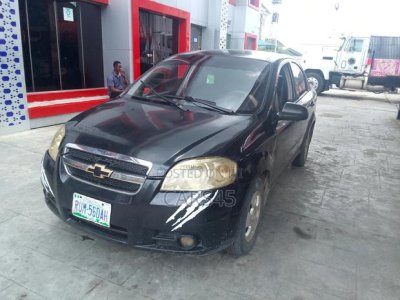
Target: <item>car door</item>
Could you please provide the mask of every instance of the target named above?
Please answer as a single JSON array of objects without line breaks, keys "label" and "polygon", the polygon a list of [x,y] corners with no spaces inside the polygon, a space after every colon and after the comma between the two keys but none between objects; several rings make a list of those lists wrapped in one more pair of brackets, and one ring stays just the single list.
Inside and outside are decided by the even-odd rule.
[{"label": "car door", "polygon": [[[296,131],[296,122],[288,120],[279,120],[276,124],[275,132],[276,138],[276,145],[274,151],[273,180],[275,180],[293,157],[296,151],[295,147],[298,142],[297,137],[298,133]],[[277,80],[275,86],[273,100],[273,108],[276,114],[281,111],[285,103],[294,100],[295,96],[293,86],[294,81],[293,81],[290,62],[284,62],[278,72]]]},{"label": "car door", "polygon": [[313,113],[316,100],[316,96],[315,91],[309,89],[306,76],[304,72],[298,64],[294,62],[291,62],[290,65],[292,76],[294,91],[294,97],[293,102],[299,104],[303,106],[308,109],[309,115],[308,120],[296,121],[294,133],[293,137],[296,141],[292,153],[296,154],[298,149],[300,148],[308,128],[309,123]]}]

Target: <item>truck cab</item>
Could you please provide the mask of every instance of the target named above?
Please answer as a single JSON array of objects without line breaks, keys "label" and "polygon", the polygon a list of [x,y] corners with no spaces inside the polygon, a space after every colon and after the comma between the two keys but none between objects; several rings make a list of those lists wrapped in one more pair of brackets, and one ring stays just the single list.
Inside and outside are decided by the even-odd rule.
[{"label": "truck cab", "polygon": [[322,50],[318,55],[307,56],[303,57],[303,66],[311,84],[319,94],[329,89],[331,85],[335,85],[339,88],[368,90],[378,92],[389,90],[393,91],[400,86],[400,37],[373,36],[367,37],[357,37],[352,36],[344,38],[341,45],[333,55],[324,55]]},{"label": "truck cab", "polygon": [[366,70],[367,66],[369,41],[369,38],[365,37],[352,37],[345,39],[343,39],[343,43],[339,49],[337,53],[335,67],[334,71],[349,75],[363,75]]}]

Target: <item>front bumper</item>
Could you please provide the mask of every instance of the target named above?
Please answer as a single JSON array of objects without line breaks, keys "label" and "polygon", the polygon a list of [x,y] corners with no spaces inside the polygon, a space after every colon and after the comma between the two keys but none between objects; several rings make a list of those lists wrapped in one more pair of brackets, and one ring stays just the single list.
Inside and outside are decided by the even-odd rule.
[{"label": "front bumper", "polygon": [[[200,205],[188,205],[188,199],[194,195],[179,193],[165,193],[158,191],[161,184],[161,179],[147,179],[138,193],[133,196],[86,184],[73,178],[67,174],[59,159],[56,164],[46,152],[43,159],[42,176],[46,204],[54,213],[67,223],[90,234],[132,247],[158,251],[177,252],[197,254],[220,250],[230,245],[235,229],[240,203],[246,188],[236,184],[224,189],[204,194],[205,201]],[[71,212],[73,193],[78,193],[111,204],[110,229],[75,217]],[[194,237],[196,244],[193,248],[186,249],[179,244],[179,237],[183,235],[189,235]],[[206,207],[202,204],[210,202]],[[190,217],[185,217],[190,212]]]}]

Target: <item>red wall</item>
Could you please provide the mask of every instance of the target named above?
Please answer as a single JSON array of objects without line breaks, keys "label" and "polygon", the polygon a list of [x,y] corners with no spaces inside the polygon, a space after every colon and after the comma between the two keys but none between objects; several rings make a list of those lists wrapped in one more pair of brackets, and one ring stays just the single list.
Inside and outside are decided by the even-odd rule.
[{"label": "red wall", "polygon": [[[249,33],[245,33],[244,49],[255,50],[257,49],[257,40],[258,36],[254,34]],[[248,38],[251,38],[251,44],[248,44]]]}]

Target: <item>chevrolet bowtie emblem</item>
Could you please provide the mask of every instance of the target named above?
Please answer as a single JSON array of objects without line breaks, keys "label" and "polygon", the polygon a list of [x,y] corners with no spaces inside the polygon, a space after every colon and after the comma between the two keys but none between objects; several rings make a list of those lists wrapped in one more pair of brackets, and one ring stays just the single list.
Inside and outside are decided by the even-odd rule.
[{"label": "chevrolet bowtie emblem", "polygon": [[109,169],[107,169],[105,165],[97,164],[97,163],[88,167],[87,166],[86,172],[92,173],[94,177],[96,177],[102,179],[108,178],[112,175],[113,171]]}]

